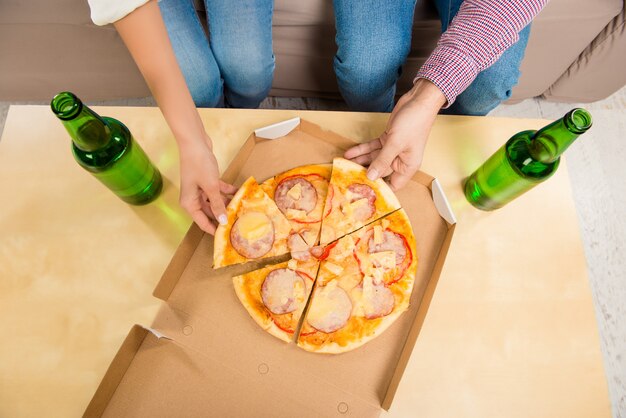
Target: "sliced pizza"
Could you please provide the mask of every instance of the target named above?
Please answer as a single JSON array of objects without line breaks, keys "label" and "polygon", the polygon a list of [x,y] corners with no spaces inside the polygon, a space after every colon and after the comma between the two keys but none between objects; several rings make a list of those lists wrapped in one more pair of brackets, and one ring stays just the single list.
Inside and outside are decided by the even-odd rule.
[{"label": "sliced pizza", "polygon": [[227,224],[218,226],[214,240],[214,267],[216,268],[263,258],[277,256],[289,253],[289,238],[292,233],[290,222],[286,219],[274,202],[262,189],[253,177],[249,177],[241,186],[227,207]]},{"label": "sliced pizza", "polygon": [[327,207],[323,210],[329,214],[324,218],[321,230],[320,244],[325,245],[370,223],[400,208],[400,203],[391,189],[381,178],[371,182],[367,177],[365,168],[351,161],[341,158],[334,158],[328,193]]},{"label": "sliced pizza", "polygon": [[323,254],[314,290],[298,338],[298,346],[308,351],[323,353],[340,353],[355,349],[379,335],[386,329],[408,308],[417,267],[415,240],[408,218],[403,210],[397,210],[388,216],[338,240],[327,246]]},{"label": "sliced pizza", "polygon": [[331,172],[331,164],[321,164],[297,167],[270,178],[261,184],[264,191],[273,199],[280,210],[291,223],[292,229],[301,235],[307,244],[311,246],[316,244],[324,215],[324,210],[328,189],[328,184]]},{"label": "sliced pizza", "polygon": [[258,325],[272,335],[288,343],[292,340],[302,314],[311,292],[318,267],[318,261],[299,262],[295,260],[273,265],[235,277],[233,279],[234,288],[239,299],[250,315]]}]

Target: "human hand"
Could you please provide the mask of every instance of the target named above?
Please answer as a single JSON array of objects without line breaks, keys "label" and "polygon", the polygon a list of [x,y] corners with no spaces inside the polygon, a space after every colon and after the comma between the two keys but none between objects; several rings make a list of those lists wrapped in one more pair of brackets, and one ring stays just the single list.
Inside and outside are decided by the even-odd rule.
[{"label": "human hand", "polygon": [[401,97],[391,113],[385,132],[378,138],[355,146],[347,150],[344,157],[365,166],[369,165],[367,176],[372,180],[390,175],[390,185],[394,191],[404,187],[421,165],[423,154],[427,139],[436,116],[441,107],[446,103],[446,99],[442,92],[432,83],[425,79],[418,79],[411,90]]},{"label": "human hand", "polygon": [[196,141],[180,148],[181,189],[180,194],[180,205],[189,213],[196,224],[204,231],[210,234],[214,234],[216,229],[215,220],[222,224],[226,224],[227,220],[225,207],[229,200],[229,195],[233,195],[237,190],[234,186],[219,180],[219,171],[217,161],[212,151],[210,139],[206,137],[204,141]]}]

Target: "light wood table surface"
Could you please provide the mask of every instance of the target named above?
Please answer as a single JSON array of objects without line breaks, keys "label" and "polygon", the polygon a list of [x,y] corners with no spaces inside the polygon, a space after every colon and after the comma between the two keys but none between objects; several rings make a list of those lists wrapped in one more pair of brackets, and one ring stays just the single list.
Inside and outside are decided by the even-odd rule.
[{"label": "light wood table surface", "polygon": [[[422,169],[439,178],[459,221],[444,270],[420,335],[391,410],[384,417],[608,417],[611,412],[582,245],[565,163],[552,179],[504,208],[491,213],[476,210],[464,200],[460,181],[517,131],[542,127],[544,120],[439,116],[431,135]],[[167,179],[162,197],[146,207],[130,207],[118,199],[72,161],[68,134],[46,106],[11,106],[0,145],[0,411],[0,417],[68,417],[81,415],[125,336],[134,323],[149,325],[160,303],[150,294],[191,221],[178,205],[178,156],[173,137],[157,108],[95,107],[95,111],[124,121]],[[202,109],[201,114],[223,171],[253,129],[298,116],[362,142],[383,132],[387,114],[298,111]]]}]

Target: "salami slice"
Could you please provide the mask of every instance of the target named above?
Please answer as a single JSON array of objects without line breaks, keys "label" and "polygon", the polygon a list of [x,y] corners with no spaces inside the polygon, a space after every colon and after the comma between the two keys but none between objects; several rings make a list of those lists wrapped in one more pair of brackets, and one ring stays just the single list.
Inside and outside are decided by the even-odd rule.
[{"label": "salami slice", "polygon": [[336,286],[336,284],[330,284],[323,287],[319,287],[315,290],[307,318],[308,322],[311,326],[319,331],[326,333],[331,333],[340,329],[346,325],[350,317],[352,309],[352,303],[347,293],[341,288]]},{"label": "salami slice", "polygon": [[395,304],[395,299],[392,291],[382,284],[378,285],[373,284],[371,288],[363,293],[364,301],[364,313],[366,318],[373,319],[388,315],[392,312]]},{"label": "salami slice", "polygon": [[307,213],[311,212],[316,207],[317,201],[317,190],[309,181],[302,177],[290,177],[280,182],[275,191],[274,199],[281,212],[286,213],[290,209],[303,211]]},{"label": "salami slice", "polygon": [[259,212],[247,212],[235,221],[230,233],[230,240],[233,247],[239,254],[246,258],[253,259],[261,257],[269,252],[272,248],[275,238],[273,223],[267,215]]},{"label": "salami slice", "polygon": [[352,216],[359,221],[363,221],[372,217],[376,210],[375,202],[376,200],[376,194],[372,188],[366,184],[354,183],[347,188],[351,195],[348,203],[353,204],[363,199],[367,199],[362,204],[356,205]]},{"label": "salami slice", "polygon": [[270,272],[266,277],[261,288],[261,295],[263,303],[273,314],[283,314],[295,311],[304,300],[305,294],[305,283],[302,277],[293,270],[282,268]]},{"label": "salami slice", "polygon": [[383,233],[383,242],[379,244],[375,244],[373,235],[368,242],[368,253],[376,253],[386,251],[394,251],[396,256],[396,265],[399,265],[403,263],[406,256],[407,249],[406,248],[404,239],[398,234],[392,231],[386,230]]}]

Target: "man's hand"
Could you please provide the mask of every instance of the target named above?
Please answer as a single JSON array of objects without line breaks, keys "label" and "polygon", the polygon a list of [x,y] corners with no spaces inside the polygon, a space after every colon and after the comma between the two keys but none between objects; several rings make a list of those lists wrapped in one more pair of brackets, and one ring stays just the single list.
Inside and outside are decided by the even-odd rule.
[{"label": "man's hand", "polygon": [[353,147],[346,151],[344,157],[362,165],[369,165],[367,176],[372,180],[391,175],[390,182],[392,189],[397,190],[405,186],[409,180],[421,165],[424,149],[432,126],[439,110],[446,102],[445,96],[436,86],[426,79],[419,79],[415,83],[413,88],[399,99],[390,116],[386,130],[380,137],[368,142]]},{"label": "man's hand", "polygon": [[201,229],[210,234],[214,234],[216,227],[213,221],[217,220],[221,224],[226,224],[227,220],[225,206],[229,200],[228,195],[233,195],[237,189],[233,186],[219,180],[218,164],[210,146],[210,141],[207,137],[205,141],[196,141],[192,144],[188,144],[180,149],[181,188],[180,195],[180,204],[191,216],[194,221]]}]

